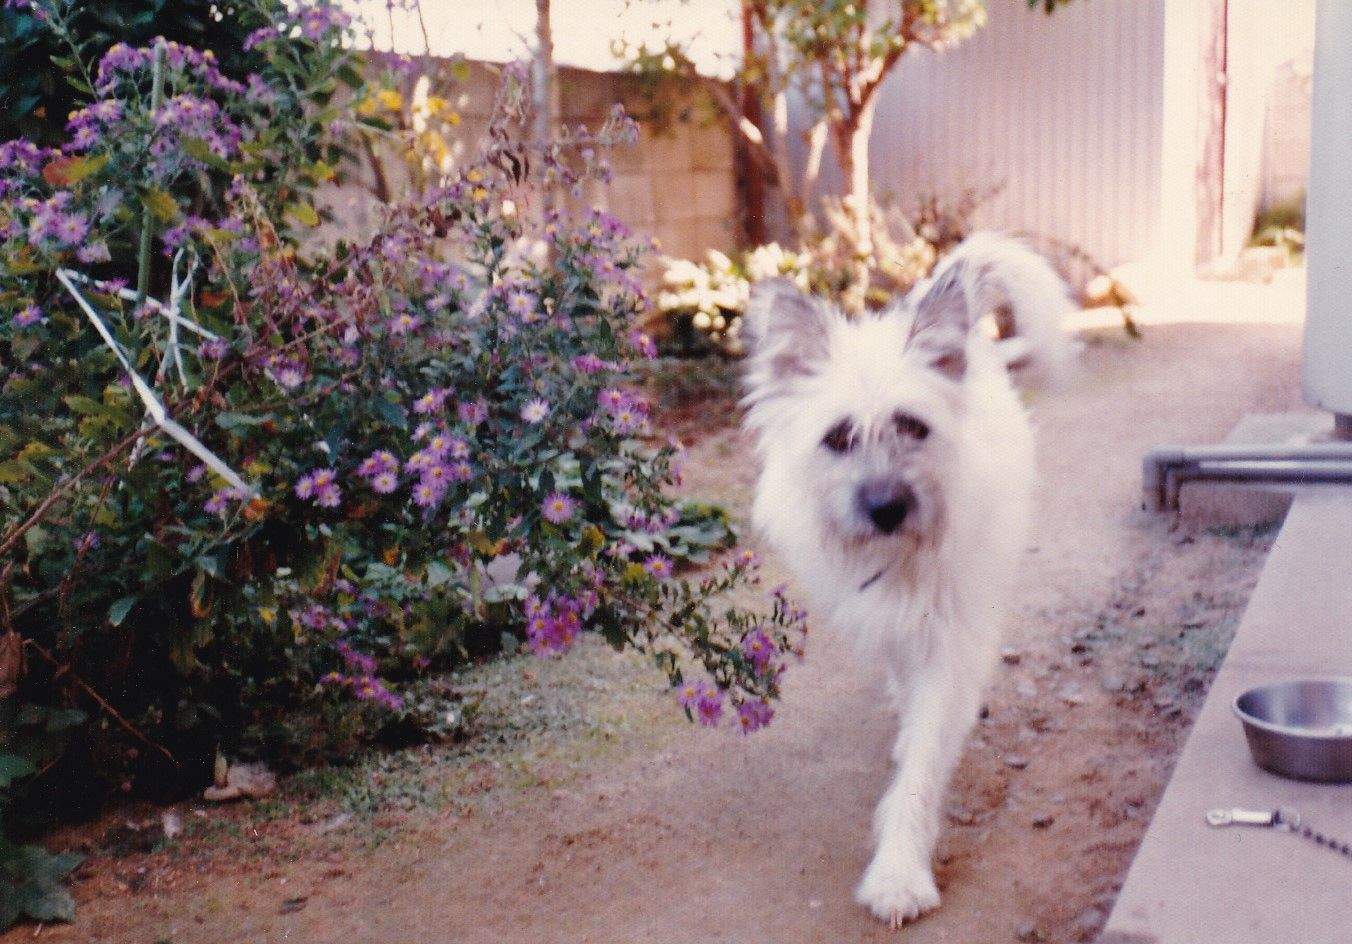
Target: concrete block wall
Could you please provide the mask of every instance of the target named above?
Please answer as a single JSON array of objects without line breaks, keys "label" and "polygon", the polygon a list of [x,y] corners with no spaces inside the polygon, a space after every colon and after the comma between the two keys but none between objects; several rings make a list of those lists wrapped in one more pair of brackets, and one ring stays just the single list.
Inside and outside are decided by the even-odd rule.
[{"label": "concrete block wall", "polygon": [[[603,154],[614,170],[610,187],[588,182],[579,197],[565,201],[573,211],[597,206],[618,217],[640,237],[656,237],[664,255],[700,259],[711,248],[728,251],[736,247],[739,210],[733,141],[726,126],[701,117],[702,109],[690,108],[691,118],[661,130],[641,121],[639,142],[631,147],[620,145]],[[446,61],[433,61],[432,93],[448,98],[461,118],[451,149],[457,160],[467,162],[475,155],[487,127],[498,85],[498,66],[476,62],[458,70]],[[646,106],[637,82],[629,76],[570,68],[559,68],[561,123],[571,128],[583,123],[591,130],[599,129],[617,100],[631,113],[641,114]],[[369,159],[361,155],[346,169],[347,185],[329,188],[322,198],[337,220],[321,236],[353,235],[369,230],[374,221],[373,176]],[[380,159],[391,192],[406,191],[412,181],[406,165],[392,143],[381,150]],[[402,92],[407,102],[417,79],[416,74],[404,80]]]}]

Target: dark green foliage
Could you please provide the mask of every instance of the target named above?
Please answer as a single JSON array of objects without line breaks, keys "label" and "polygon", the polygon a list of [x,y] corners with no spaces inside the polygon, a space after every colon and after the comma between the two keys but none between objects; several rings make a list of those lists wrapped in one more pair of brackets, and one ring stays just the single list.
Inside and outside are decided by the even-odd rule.
[{"label": "dark green foliage", "polygon": [[[69,111],[87,102],[90,97],[75,66],[75,51],[30,11],[0,7],[0,141],[24,136],[42,145],[53,145],[65,139],[64,129]],[[80,46],[79,57],[87,62],[118,41],[140,47],[159,36],[214,53],[223,72],[237,78],[258,67],[257,57],[242,52],[243,39],[257,22],[249,23],[246,11],[232,3],[209,0],[100,0],[75,5],[71,26]]]}]

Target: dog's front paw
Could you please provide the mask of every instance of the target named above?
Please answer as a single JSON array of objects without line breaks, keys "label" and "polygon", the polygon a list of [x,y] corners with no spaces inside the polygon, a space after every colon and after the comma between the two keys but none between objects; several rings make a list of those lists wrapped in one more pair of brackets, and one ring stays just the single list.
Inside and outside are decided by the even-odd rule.
[{"label": "dog's front paw", "polygon": [[875,916],[895,929],[937,907],[940,901],[940,896],[931,871],[923,866],[907,866],[893,857],[880,854],[875,858],[866,871],[856,892],[857,901],[870,909]]}]

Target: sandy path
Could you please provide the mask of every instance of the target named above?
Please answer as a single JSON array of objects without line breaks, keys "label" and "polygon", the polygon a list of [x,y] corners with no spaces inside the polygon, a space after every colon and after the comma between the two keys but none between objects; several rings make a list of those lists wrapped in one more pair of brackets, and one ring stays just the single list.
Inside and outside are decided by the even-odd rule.
[{"label": "sandy path", "polygon": [[[806,663],[790,671],[785,699],[770,730],[746,739],[695,729],[672,729],[655,750],[630,751],[565,783],[507,794],[479,815],[428,820],[373,852],[275,862],[263,870],[225,869],[156,894],[81,897],[80,924],[43,932],[42,940],[136,942],[614,942],[1059,941],[1085,940],[1101,921],[1164,780],[1187,719],[1141,666],[1139,643],[1173,627],[1235,618],[1261,559],[1263,546],[1139,513],[1140,454],[1161,442],[1217,442],[1244,413],[1298,409],[1298,326],[1159,324],[1136,343],[1116,331],[1094,332],[1073,388],[1035,401],[1041,460],[1040,515],[1007,634],[1019,662],[1004,667],[989,697],[990,717],[979,728],[956,779],[941,859],[942,909],[894,936],[853,903],[852,888],[868,858],[868,818],[889,774],[884,761],[895,723],[878,705],[876,680],[817,635]],[[746,444],[729,429],[699,444],[689,464],[693,491],[712,492],[743,510],[750,490]],[[1077,642],[1081,633],[1106,627],[1115,642]],[[1255,303],[1291,305],[1292,293],[1276,293]],[[1185,710],[1198,696],[1194,685],[1180,690]],[[282,902],[294,896],[304,906],[283,915]],[[767,584],[779,578],[772,560]]]}]

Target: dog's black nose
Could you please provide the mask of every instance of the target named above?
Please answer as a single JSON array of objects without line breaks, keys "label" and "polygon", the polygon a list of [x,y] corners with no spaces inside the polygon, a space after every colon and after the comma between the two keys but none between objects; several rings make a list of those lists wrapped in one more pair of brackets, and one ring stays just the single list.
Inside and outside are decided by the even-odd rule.
[{"label": "dog's black nose", "polygon": [[884,487],[874,486],[865,486],[860,493],[860,499],[864,510],[870,520],[879,531],[889,535],[895,532],[905,520],[913,504],[914,496],[908,488],[889,485]]}]

